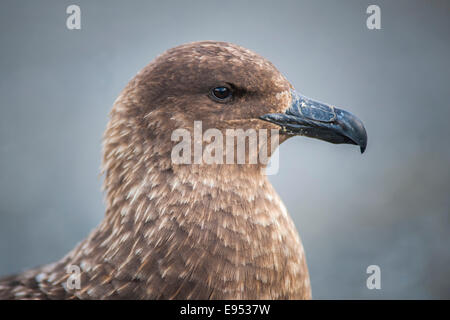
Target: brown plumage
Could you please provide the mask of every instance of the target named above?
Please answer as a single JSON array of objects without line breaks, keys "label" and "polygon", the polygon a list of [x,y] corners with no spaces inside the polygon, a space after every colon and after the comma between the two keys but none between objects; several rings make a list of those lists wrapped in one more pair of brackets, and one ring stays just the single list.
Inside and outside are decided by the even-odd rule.
[{"label": "brown plumage", "polygon": [[[284,206],[263,172],[263,164],[221,165],[176,165],[171,162],[171,151],[175,143],[171,139],[171,133],[177,128],[193,129],[194,121],[202,121],[203,129],[216,128],[223,131],[228,128],[279,128],[275,124],[258,119],[263,114],[284,112],[291,105],[290,84],[271,63],[255,53],[233,44],[207,41],[183,45],[167,51],[148,65],[131,80],[115,102],[104,137],[103,167],[107,209],[104,220],[89,236],[58,262],[0,280],[0,299],[281,299],[309,299],[311,295],[308,271],[302,246],[294,225]],[[218,103],[208,95],[211,88],[223,84],[233,85],[235,95],[231,103]],[[81,268],[80,289],[71,289],[66,286],[70,274],[67,269],[71,264]],[[282,135],[280,141],[287,139],[290,135]]]}]

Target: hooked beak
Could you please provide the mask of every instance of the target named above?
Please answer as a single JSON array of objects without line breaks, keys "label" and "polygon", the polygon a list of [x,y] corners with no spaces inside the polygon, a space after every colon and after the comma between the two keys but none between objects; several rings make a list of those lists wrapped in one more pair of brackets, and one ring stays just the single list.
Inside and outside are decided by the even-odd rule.
[{"label": "hooked beak", "polygon": [[356,116],[346,111],[310,99],[297,93],[297,92],[291,89],[292,99],[292,105],[283,113],[278,113],[266,114],[260,117],[261,119],[281,126],[283,133],[293,135],[300,135],[315,138],[336,144],[352,144],[360,146],[361,154],[365,151],[367,143],[367,134],[363,124]]}]

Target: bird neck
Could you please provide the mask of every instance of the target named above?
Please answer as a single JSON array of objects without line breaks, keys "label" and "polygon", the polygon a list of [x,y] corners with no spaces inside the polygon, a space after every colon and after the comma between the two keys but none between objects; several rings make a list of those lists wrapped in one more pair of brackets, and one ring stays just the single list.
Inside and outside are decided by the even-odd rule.
[{"label": "bird neck", "polygon": [[[264,192],[270,194],[275,193],[260,166],[242,165],[169,165],[158,156],[159,160],[152,163],[143,163],[141,168],[129,168],[130,175],[125,175],[121,178],[112,178],[105,180],[107,215],[115,225],[119,219],[121,224],[132,222],[134,230],[138,230],[140,225],[144,225],[150,221],[160,221],[167,217],[176,218],[176,216],[191,217],[196,220],[205,219],[204,215],[209,215],[213,212],[229,211],[239,215],[239,210],[230,207],[230,202],[244,206],[247,211],[251,211],[255,205],[256,198],[266,196]],[[132,167],[131,163],[125,167]],[[206,224],[209,220],[203,220]]]},{"label": "bird neck", "polygon": [[[69,263],[78,265],[87,270],[87,278],[110,279],[132,279],[139,284],[137,290],[144,291],[143,296],[156,297],[161,291],[161,284],[178,288],[175,284],[180,281],[200,287],[199,292],[214,292],[218,298],[245,297],[259,298],[263,289],[264,297],[273,297],[271,288],[281,288],[275,297],[302,296],[308,275],[301,243],[294,225],[281,201],[259,166],[251,165],[174,165],[170,158],[170,149],[160,142],[149,145],[151,140],[137,137],[122,139],[110,134],[105,147],[104,166],[107,213],[101,224],[61,262],[61,266]],[[177,292],[173,292],[167,297],[177,297]]]},{"label": "bird neck", "polygon": [[[144,127],[128,116],[133,113],[129,109],[122,111],[119,104],[114,108],[105,136],[103,166],[106,197],[106,215],[102,223],[90,237],[86,248],[97,248],[98,259],[127,272],[134,272],[141,278],[151,277],[152,265],[158,261],[165,261],[186,266],[186,271],[197,267],[192,260],[197,253],[218,259],[217,268],[221,268],[219,261],[231,261],[226,268],[245,263],[252,264],[255,257],[268,256],[266,263],[274,263],[273,259],[287,259],[280,256],[279,248],[286,246],[286,239],[293,238],[292,247],[285,252],[299,251],[300,243],[293,224],[284,206],[268,181],[262,166],[258,164],[174,164],[171,159],[172,143],[164,139],[167,135],[159,134],[161,129],[166,132],[171,129],[161,127],[166,123],[154,124],[152,128]],[[190,252],[189,256],[183,256],[184,252]],[[131,269],[121,268],[127,264]],[[134,266],[142,266],[133,271]]]},{"label": "bird neck", "polygon": [[[103,166],[103,171],[105,178],[103,187],[106,192],[106,216],[114,220],[109,222],[116,224],[133,223],[135,230],[137,225],[144,224],[150,220],[164,217],[172,210],[174,215],[187,215],[187,212],[200,205],[204,207],[213,206],[217,209],[225,205],[231,196],[238,203],[244,203],[244,199],[253,199],[256,193],[260,193],[264,186],[270,187],[269,193],[274,193],[265,175],[265,164],[260,163],[252,164],[175,164],[172,159],[172,149],[174,144],[166,134],[159,134],[160,131],[170,132],[170,128],[163,128],[164,124],[158,125],[152,121],[151,130],[147,127],[143,127],[129,114],[133,114],[128,107],[122,111],[120,103],[116,104],[111,114],[111,119],[105,132]],[[207,210],[198,210],[188,215],[197,217]]]}]

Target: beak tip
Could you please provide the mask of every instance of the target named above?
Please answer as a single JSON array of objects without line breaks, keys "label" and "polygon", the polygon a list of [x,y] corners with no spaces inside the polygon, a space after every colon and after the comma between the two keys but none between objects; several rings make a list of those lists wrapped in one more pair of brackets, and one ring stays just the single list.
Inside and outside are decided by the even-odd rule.
[{"label": "beak tip", "polygon": [[360,141],[362,143],[359,144],[361,153],[362,155],[365,151],[367,146],[367,134],[363,124],[362,125],[362,121],[361,123],[361,127],[362,135],[361,133],[362,139],[360,139]]}]

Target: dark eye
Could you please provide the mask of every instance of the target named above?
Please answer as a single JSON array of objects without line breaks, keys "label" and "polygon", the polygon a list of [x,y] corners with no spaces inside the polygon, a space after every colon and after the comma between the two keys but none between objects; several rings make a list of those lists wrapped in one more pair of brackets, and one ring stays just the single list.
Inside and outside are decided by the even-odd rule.
[{"label": "dark eye", "polygon": [[232,93],[230,88],[222,86],[221,87],[217,87],[213,88],[211,92],[213,97],[218,100],[221,101],[223,101],[229,98],[230,98]]}]

